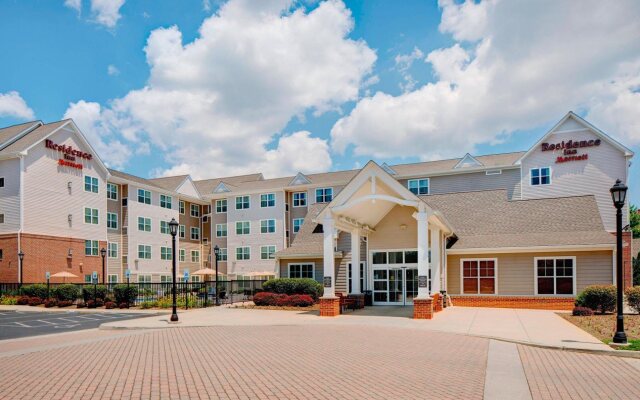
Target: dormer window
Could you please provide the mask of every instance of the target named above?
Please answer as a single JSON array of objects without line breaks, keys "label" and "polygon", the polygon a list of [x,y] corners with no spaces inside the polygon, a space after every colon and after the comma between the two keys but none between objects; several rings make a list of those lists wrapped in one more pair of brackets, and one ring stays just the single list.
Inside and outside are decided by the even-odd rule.
[{"label": "dormer window", "polygon": [[412,179],[408,181],[407,186],[410,191],[416,195],[429,195],[429,178],[423,178],[421,179]]}]

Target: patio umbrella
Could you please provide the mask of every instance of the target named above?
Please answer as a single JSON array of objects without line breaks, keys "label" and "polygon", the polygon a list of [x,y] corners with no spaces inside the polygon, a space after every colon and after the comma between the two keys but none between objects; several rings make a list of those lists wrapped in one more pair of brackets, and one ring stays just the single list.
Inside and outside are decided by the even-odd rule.
[{"label": "patio umbrella", "polygon": [[252,271],[254,272],[250,272],[242,274],[242,275],[251,277],[256,276],[275,276],[275,272],[271,271]]},{"label": "patio umbrella", "polygon": [[[216,271],[210,268],[203,268],[205,269],[201,269],[194,272],[193,275],[215,275],[216,273]],[[218,271],[218,275],[224,275],[223,273],[219,272]]]},{"label": "patio umbrella", "polygon": [[66,282],[66,278],[77,278],[78,276],[72,273],[66,271],[62,271],[54,274],[49,277],[52,278],[63,278],[63,282]]}]

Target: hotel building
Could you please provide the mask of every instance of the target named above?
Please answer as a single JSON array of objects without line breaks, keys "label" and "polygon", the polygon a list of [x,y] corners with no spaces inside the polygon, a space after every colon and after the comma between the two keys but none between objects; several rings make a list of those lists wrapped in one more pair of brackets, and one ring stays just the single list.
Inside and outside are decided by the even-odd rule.
[{"label": "hotel building", "polygon": [[[313,278],[325,284],[325,298],[332,299],[335,293],[359,294],[371,290],[374,304],[411,304],[445,289],[455,304],[553,308],[570,306],[575,295],[588,285],[615,283],[615,210],[608,190],[617,179],[627,182],[632,151],[570,111],[527,151],[488,155],[463,155],[457,159],[394,165],[369,163],[361,169],[267,179],[258,174],[193,181],[188,175],[149,180],[107,168],[71,119],[48,124],[37,121],[0,129],[0,282],[43,282],[45,272],[70,271],[83,280],[95,270],[102,275],[99,248],[108,249],[106,280],[120,283],[128,269],[134,282],[160,282],[170,279],[171,241],[167,224],[174,217],[180,224],[178,243],[179,274],[212,266],[212,247],[221,247],[220,271],[230,278],[278,276]],[[631,232],[624,232],[624,279],[628,286],[631,278]],[[20,249],[25,255],[21,272],[17,255]],[[625,205],[623,226],[628,224],[628,209]]]}]

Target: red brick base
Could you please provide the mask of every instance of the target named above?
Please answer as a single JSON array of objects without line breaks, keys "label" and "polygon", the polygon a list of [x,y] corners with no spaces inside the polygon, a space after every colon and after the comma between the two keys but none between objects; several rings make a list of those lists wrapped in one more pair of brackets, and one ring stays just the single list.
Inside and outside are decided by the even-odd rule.
[{"label": "red brick base", "polygon": [[562,310],[573,310],[575,299],[571,297],[569,298],[547,297],[521,296],[458,296],[452,295],[451,299],[454,306],[471,307],[515,308],[522,309]]},{"label": "red brick base", "polygon": [[318,300],[320,300],[320,317],[332,317],[340,315],[340,299],[336,297],[334,298],[326,298],[322,297]]},{"label": "red brick base", "polygon": [[415,299],[414,297],[413,304],[413,309],[414,313],[413,318],[416,319],[432,319],[434,314],[433,299],[429,298],[425,299]]}]

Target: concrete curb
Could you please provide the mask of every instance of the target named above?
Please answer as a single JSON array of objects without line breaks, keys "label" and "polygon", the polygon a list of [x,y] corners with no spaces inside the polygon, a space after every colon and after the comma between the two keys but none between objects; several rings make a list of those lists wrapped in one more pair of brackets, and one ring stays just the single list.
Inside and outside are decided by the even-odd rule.
[{"label": "concrete curb", "polygon": [[132,314],[145,314],[149,316],[154,316],[168,314],[172,311],[158,310],[121,309],[117,308],[111,309],[95,309],[68,307],[63,308],[53,307],[49,308],[26,306],[0,306],[0,312],[7,311],[34,312],[32,313],[45,312],[53,312],[66,313],[70,312],[85,313],[109,313]]}]

